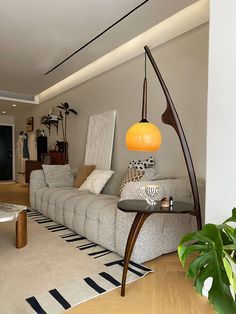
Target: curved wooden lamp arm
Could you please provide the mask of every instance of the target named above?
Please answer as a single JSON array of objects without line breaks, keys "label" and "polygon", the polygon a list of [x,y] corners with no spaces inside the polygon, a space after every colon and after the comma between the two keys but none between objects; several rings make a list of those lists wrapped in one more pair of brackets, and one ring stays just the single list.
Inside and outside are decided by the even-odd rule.
[{"label": "curved wooden lamp arm", "polygon": [[184,131],[175,107],[165,83],[148,46],[145,46],[144,49],[151,63],[160,83],[166,98],[167,103],[167,107],[165,111],[161,116],[163,124],[168,124],[172,126],[175,130],[179,138],[184,156],[187,169],[190,181],[193,197],[196,214],[198,228],[199,230],[202,228],[202,224],[199,198],[198,187],[194,167],[189,148]]}]

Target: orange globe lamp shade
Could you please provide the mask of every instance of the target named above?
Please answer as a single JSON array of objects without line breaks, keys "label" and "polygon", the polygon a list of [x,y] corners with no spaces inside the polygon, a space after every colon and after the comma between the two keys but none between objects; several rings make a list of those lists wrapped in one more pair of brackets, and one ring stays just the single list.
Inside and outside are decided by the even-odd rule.
[{"label": "orange globe lamp shade", "polygon": [[128,130],[126,136],[126,145],[128,149],[128,150],[143,151],[155,151],[159,149],[162,142],[162,138],[161,133],[158,127],[156,127],[153,123],[147,122],[138,122],[131,126]]}]

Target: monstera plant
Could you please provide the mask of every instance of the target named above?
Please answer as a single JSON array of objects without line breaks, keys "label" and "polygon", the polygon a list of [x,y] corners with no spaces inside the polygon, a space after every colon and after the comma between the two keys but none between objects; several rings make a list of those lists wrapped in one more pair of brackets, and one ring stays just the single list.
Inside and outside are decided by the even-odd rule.
[{"label": "monstera plant", "polygon": [[183,237],[179,245],[178,250],[179,259],[184,267],[188,257],[193,254],[193,259],[188,267],[187,276],[193,279],[195,288],[198,293],[202,295],[205,281],[210,277],[212,280],[212,285],[208,292],[208,297],[209,301],[213,306],[216,312],[222,314],[231,314],[236,313],[236,304],[235,300],[236,288],[236,276],[235,272],[236,260],[236,230],[235,226],[236,218],[236,207],[232,211],[232,216],[223,223],[219,225],[211,224],[207,224],[199,231],[188,234]]}]

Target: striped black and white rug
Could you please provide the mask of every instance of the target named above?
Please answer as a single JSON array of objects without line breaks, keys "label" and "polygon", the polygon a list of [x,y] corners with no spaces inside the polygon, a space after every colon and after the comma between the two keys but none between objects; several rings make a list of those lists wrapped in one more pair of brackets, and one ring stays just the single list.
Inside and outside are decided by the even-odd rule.
[{"label": "striped black and white rug", "polygon": [[[0,282],[1,286],[0,293],[0,314],[20,314],[29,313],[52,314],[61,313],[67,309],[90,299],[119,287],[122,275],[123,267],[123,258],[117,254],[100,246],[73,232],[67,228],[52,221],[38,212],[32,211],[28,211],[28,243],[26,247],[18,250],[14,247],[14,224],[11,223],[1,224],[0,235]],[[152,270],[142,265],[130,262],[127,278],[127,283],[141,278]]]}]

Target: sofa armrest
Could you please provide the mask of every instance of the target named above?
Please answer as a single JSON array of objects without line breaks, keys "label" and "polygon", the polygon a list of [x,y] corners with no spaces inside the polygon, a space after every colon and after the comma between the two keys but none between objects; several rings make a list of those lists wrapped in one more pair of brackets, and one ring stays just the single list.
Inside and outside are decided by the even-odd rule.
[{"label": "sofa armrest", "polygon": [[32,209],[35,209],[35,195],[37,190],[43,188],[47,187],[43,170],[35,170],[31,172],[30,179],[30,204]]},{"label": "sofa armrest", "polygon": [[[189,202],[193,203],[193,198],[189,178],[187,177],[181,177],[183,178],[167,179],[163,179],[152,181],[144,181],[130,182],[126,184],[121,194],[120,200],[129,199],[143,199],[139,194],[139,190],[142,186],[151,185],[160,185],[160,190],[158,199],[160,200],[165,197],[173,196],[174,200]],[[201,207],[201,211],[202,221],[203,223],[205,220],[205,180],[198,177],[197,180],[198,185],[199,197]],[[193,217],[192,226],[192,231],[197,230],[196,221]]]},{"label": "sofa armrest", "polygon": [[174,179],[161,179],[153,181],[144,181],[130,182],[126,184],[121,194],[121,200],[128,199],[142,199],[142,198],[139,194],[139,190],[142,186],[151,185],[159,185],[160,188],[159,193],[158,199],[160,200],[164,197],[168,197],[173,196],[174,200],[179,200],[188,202],[191,201],[191,189],[190,185],[189,180],[186,176],[182,178]]}]

